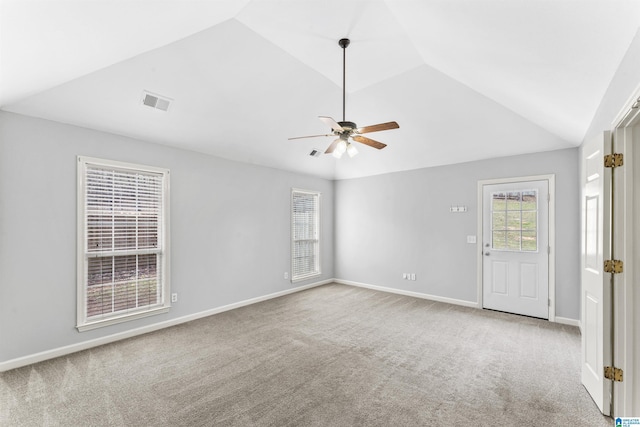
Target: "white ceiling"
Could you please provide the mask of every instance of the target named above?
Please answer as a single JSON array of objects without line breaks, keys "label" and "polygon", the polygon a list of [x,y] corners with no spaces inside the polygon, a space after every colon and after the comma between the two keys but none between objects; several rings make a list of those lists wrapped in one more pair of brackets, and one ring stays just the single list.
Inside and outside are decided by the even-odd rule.
[{"label": "white ceiling", "polygon": [[[613,76],[640,25],[640,0],[625,0],[199,0],[0,0],[0,107],[5,110],[202,152],[240,161],[336,179],[347,178],[569,147],[579,145]],[[359,144],[360,154],[353,158],[309,157],[312,148],[325,150],[332,138],[287,141],[288,137],[328,133],[318,115],[342,119],[342,51],[336,41],[345,36],[353,41],[347,50],[347,119],[361,126],[396,120],[401,129],[367,135],[389,145],[380,151]],[[174,99],[168,113],[152,109],[141,104],[143,89]]]}]

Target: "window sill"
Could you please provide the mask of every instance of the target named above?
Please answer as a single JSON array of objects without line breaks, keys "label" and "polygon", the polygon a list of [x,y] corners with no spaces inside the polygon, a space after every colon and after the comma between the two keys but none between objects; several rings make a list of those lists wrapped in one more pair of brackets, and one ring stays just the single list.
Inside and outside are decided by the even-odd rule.
[{"label": "window sill", "polygon": [[292,283],[296,283],[313,278],[315,278],[321,276],[321,272],[316,272],[318,273],[314,273],[302,276],[294,277],[292,277],[291,282]]},{"label": "window sill", "polygon": [[164,306],[156,308],[147,311],[130,314],[125,314],[104,319],[87,322],[76,326],[79,332],[82,332],[104,327],[129,321],[155,315],[169,312],[170,306]]}]

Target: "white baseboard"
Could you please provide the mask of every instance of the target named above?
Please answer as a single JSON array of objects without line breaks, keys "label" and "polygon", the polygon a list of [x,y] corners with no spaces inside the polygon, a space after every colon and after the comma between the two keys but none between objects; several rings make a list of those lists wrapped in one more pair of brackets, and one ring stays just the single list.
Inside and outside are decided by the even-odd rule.
[{"label": "white baseboard", "polygon": [[94,339],[21,357],[2,362],[0,362],[0,372],[2,372],[36,363],[106,344],[177,325],[227,311],[301,291],[334,282],[330,279],[323,281],[305,285],[250,299],[230,304],[212,309],[165,321]]},{"label": "white baseboard", "polygon": [[[371,289],[386,292],[425,299],[473,308],[481,308],[477,302],[462,300],[415,292],[386,287],[351,281],[339,279],[334,279],[335,283]],[[573,326],[578,326],[581,330],[581,325],[579,320],[556,316],[553,322]]]},{"label": "white baseboard", "polygon": [[353,286],[371,289],[391,293],[419,298],[457,305],[474,308],[478,308],[477,302],[456,299],[409,291],[386,287],[351,281],[339,279],[335,279],[334,282],[336,283]]},{"label": "white baseboard", "polygon": [[556,316],[555,318],[555,322],[558,323],[567,325],[574,326],[581,328],[581,325],[579,320],[568,318],[560,317]]}]

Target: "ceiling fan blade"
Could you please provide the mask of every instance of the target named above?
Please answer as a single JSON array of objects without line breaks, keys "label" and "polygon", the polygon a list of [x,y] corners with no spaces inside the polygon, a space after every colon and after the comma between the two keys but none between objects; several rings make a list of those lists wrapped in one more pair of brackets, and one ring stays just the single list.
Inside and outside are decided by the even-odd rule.
[{"label": "ceiling fan blade", "polygon": [[308,138],[324,137],[331,136],[335,136],[332,134],[323,134],[319,135],[312,135],[308,136],[294,137],[288,138],[288,140],[292,140]]},{"label": "ceiling fan blade", "polygon": [[393,121],[391,122],[384,123],[368,126],[366,126],[358,129],[358,133],[362,134],[392,129],[396,129],[400,127],[399,126],[397,122]]},{"label": "ceiling fan blade", "polygon": [[381,149],[387,146],[386,145],[386,144],[379,142],[363,136],[359,135],[355,135],[351,138],[356,141],[372,147],[377,149]]},{"label": "ceiling fan blade", "polygon": [[326,154],[330,154],[334,151],[338,144],[341,140],[339,137],[338,139],[334,140],[324,153]]},{"label": "ceiling fan blade", "polygon": [[319,116],[319,119],[325,123],[325,124],[329,125],[332,130],[336,131],[344,131],[344,127],[343,129],[333,118],[324,116]]}]

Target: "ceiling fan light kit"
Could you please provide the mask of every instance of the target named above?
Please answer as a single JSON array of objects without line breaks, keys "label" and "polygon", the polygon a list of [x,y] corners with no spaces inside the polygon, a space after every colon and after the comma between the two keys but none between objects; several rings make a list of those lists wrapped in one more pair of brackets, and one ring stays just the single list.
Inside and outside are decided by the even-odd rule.
[{"label": "ceiling fan light kit", "polygon": [[331,154],[336,158],[340,159],[345,152],[350,156],[348,157],[354,157],[358,152],[357,148],[347,139],[338,139],[337,144],[335,148]]},{"label": "ceiling fan light kit", "polygon": [[346,121],[346,49],[350,43],[349,38],[343,38],[338,41],[339,46],[343,49],[343,114],[342,121],[336,122],[333,118],[325,116],[319,116],[319,119],[331,128],[332,133],[323,135],[315,135],[289,138],[289,140],[331,136],[337,136],[338,138],[332,142],[325,152],[325,154],[331,154],[336,158],[340,159],[345,152],[351,157],[355,156],[359,152],[353,142],[358,142],[380,150],[386,146],[386,144],[371,139],[361,135],[367,133],[400,128],[396,121],[394,121],[358,128],[355,122]]},{"label": "ceiling fan light kit", "polygon": [[348,144],[343,140],[339,139],[335,149],[332,152],[333,157],[340,159],[346,150],[346,146]]}]

